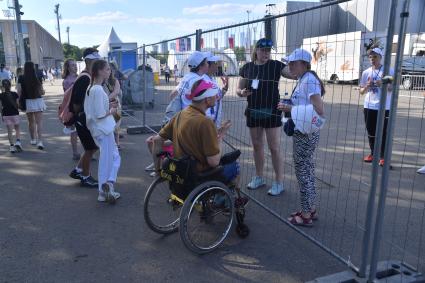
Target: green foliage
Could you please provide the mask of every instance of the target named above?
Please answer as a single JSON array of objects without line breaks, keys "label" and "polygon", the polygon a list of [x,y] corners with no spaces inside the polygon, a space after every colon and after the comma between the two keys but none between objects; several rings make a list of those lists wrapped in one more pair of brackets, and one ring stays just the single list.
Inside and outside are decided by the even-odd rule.
[{"label": "green foliage", "polygon": [[81,61],[82,59],[83,49],[82,49],[77,46],[64,43],[63,46],[63,51],[65,59],[73,59],[77,61]]},{"label": "green foliage", "polygon": [[168,52],[165,54],[160,54],[157,52],[156,52],[153,51],[148,54],[158,60],[160,60],[160,64],[166,64],[168,61]]},{"label": "green foliage", "polygon": [[236,60],[239,62],[244,61],[246,61],[246,54],[245,56],[246,52],[245,47],[241,46],[243,47],[235,47],[234,50],[236,56]]}]

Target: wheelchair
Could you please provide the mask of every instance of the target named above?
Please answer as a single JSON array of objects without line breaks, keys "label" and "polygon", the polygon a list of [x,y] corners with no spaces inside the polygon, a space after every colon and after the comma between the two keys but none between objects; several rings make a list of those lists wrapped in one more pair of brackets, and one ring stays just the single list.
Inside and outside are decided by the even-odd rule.
[{"label": "wheelchair", "polygon": [[[166,152],[161,152],[158,156],[165,157],[160,173],[148,188],[144,200],[144,215],[145,221],[150,229],[159,234],[171,234],[178,231],[183,242],[188,249],[197,254],[203,254],[208,253],[216,249],[224,242],[232,228],[236,218],[236,231],[239,237],[244,238],[249,235],[249,228],[244,223],[246,198],[241,196],[240,190],[233,184],[225,184],[222,177],[223,165],[201,173],[194,173],[193,165],[187,166],[188,160],[174,159]],[[235,160],[239,157],[240,153],[238,150],[222,157],[220,164],[226,164],[226,157]]]}]

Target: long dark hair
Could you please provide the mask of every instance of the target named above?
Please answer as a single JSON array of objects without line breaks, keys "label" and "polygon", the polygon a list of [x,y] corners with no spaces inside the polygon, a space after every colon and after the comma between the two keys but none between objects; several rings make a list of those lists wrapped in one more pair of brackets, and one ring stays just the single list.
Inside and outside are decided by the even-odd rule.
[{"label": "long dark hair", "polygon": [[106,81],[106,85],[109,91],[112,92],[114,89],[115,88],[116,80],[113,69],[114,68],[114,64],[112,63],[110,63],[111,70],[110,75]]},{"label": "long dark hair", "polygon": [[323,81],[320,79],[315,71],[311,70],[311,63],[310,63],[303,61],[302,62],[306,64],[307,72],[308,72],[314,75],[317,80],[319,81],[321,89],[321,94],[322,98],[324,96],[326,91],[325,88]]},{"label": "long dark hair", "polygon": [[36,75],[34,63],[30,61],[26,61],[24,65],[24,71],[23,78],[24,76],[23,87],[29,99],[30,98],[39,98],[41,94],[42,86],[40,81],[37,77]]}]

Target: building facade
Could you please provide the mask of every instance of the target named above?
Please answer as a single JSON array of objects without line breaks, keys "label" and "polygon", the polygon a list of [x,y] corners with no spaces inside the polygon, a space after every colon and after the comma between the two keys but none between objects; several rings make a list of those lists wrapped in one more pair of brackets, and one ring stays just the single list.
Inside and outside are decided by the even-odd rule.
[{"label": "building facade", "polygon": [[[64,59],[62,44],[35,21],[29,20],[22,20],[22,28],[25,56],[25,61],[31,61],[38,65],[47,69],[51,67],[60,67],[60,66]],[[0,63],[5,63],[14,73],[17,67],[18,58],[17,29],[16,20],[1,20],[0,22]]]}]

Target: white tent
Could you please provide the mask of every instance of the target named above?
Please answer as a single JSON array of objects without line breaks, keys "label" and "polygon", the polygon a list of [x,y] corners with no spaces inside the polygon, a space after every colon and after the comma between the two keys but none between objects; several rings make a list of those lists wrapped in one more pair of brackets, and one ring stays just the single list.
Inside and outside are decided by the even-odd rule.
[{"label": "white tent", "polygon": [[111,45],[120,45],[123,43],[116,33],[113,27],[112,27],[110,32],[106,40],[98,47],[99,55],[102,57],[107,58],[110,50],[111,50]]}]

